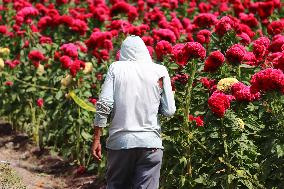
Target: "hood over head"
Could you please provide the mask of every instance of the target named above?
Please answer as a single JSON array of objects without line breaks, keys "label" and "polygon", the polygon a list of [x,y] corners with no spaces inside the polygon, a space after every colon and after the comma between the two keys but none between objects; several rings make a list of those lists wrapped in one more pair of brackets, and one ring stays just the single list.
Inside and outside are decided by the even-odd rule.
[{"label": "hood over head", "polygon": [[148,50],[145,44],[142,39],[138,36],[130,35],[132,36],[128,36],[123,42],[121,46],[120,53],[119,61],[135,61],[152,62],[152,59]]}]

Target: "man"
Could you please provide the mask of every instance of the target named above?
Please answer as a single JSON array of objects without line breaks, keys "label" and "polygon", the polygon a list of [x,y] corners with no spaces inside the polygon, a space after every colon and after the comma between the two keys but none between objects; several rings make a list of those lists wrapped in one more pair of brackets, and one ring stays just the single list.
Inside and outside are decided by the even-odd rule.
[{"label": "man", "polygon": [[153,63],[149,52],[142,39],[137,36],[129,36],[123,42],[120,51],[119,61],[112,63],[110,66],[104,82],[100,96],[96,106],[97,110],[94,123],[95,129],[93,147],[93,155],[97,160],[101,160],[101,146],[100,141],[101,129],[106,126],[107,118],[111,114],[111,125],[109,129],[109,135],[106,146],[107,150],[107,170],[106,177],[108,189],[157,189],[159,185],[160,170],[161,166],[163,151],[162,141],[160,135],[160,127],[158,119],[158,113],[167,116],[173,115],[176,109],[169,75],[166,67]]}]

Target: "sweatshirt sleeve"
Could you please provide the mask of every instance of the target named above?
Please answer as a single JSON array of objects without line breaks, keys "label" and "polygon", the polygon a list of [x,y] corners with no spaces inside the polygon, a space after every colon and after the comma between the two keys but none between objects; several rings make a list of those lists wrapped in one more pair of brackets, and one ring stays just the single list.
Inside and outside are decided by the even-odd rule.
[{"label": "sweatshirt sleeve", "polygon": [[99,99],[96,104],[96,112],[95,116],[94,125],[98,127],[105,127],[107,122],[107,119],[113,108],[114,99],[113,96],[114,90],[113,92],[114,86],[114,81],[113,66],[111,65],[108,70],[105,80],[103,84],[101,93],[100,94]]},{"label": "sweatshirt sleeve", "polygon": [[163,91],[161,95],[160,105],[159,109],[159,113],[165,116],[171,116],[175,113],[176,109],[174,97],[173,91],[172,90],[171,81],[167,70],[166,67],[163,67],[164,76],[163,79]]}]

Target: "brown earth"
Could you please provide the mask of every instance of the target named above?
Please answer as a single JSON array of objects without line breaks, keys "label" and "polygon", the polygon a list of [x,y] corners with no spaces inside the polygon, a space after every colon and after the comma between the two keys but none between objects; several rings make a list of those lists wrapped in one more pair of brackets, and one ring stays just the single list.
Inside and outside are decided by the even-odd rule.
[{"label": "brown earth", "polygon": [[[96,175],[86,174],[88,173],[78,175],[76,166],[71,166],[70,163],[64,160],[60,157],[56,155],[51,155],[50,150],[38,150],[28,137],[27,135],[15,132],[14,132],[9,124],[0,124],[0,164],[7,164],[14,171],[20,179],[23,185],[28,189],[101,189],[105,188],[103,182],[96,179]],[[2,173],[0,168],[0,181]],[[1,183],[0,184],[0,188],[2,188]]]}]

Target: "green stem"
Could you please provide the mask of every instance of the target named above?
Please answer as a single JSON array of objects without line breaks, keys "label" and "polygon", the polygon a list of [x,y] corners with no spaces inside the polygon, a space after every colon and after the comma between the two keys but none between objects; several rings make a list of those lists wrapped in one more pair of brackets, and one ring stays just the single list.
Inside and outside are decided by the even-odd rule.
[{"label": "green stem", "polygon": [[192,86],[194,79],[196,71],[196,63],[198,62],[192,61],[194,62],[190,63],[190,67],[191,71],[190,69],[189,82],[188,80],[185,96],[185,103],[184,116],[184,120],[186,127],[187,129],[189,125],[188,122],[188,116],[190,112],[191,99],[192,95]]},{"label": "green stem", "polygon": [[51,87],[43,86],[38,85],[29,83],[21,80],[15,77],[4,72],[3,73],[4,75],[10,77],[14,80],[27,86],[31,86],[37,88],[43,89],[45,90],[49,90],[58,91],[58,89],[56,88]]},{"label": "green stem", "polygon": [[189,127],[188,116],[190,112],[191,99],[192,95],[192,86],[195,76],[196,70],[196,66],[197,62],[193,60],[189,65],[190,65],[189,70],[190,74],[189,75],[189,80],[186,87],[185,100],[184,119],[184,121],[185,129],[189,131],[190,134],[187,137],[188,142],[187,155],[187,173],[191,178],[192,176],[192,170],[191,151],[191,141],[190,143],[191,130]]},{"label": "green stem", "polygon": [[238,81],[239,80],[241,79],[241,68],[239,64],[237,72]]},{"label": "green stem", "polygon": [[[228,155],[229,155],[228,151],[227,136],[225,129],[223,117],[221,120],[221,135],[222,137],[224,150],[225,154],[224,153],[225,157],[224,157],[226,162],[229,162],[229,158]],[[229,171],[228,169],[226,184],[226,188],[229,189],[230,187],[230,183],[228,175],[231,173],[231,167],[228,167]]]}]

